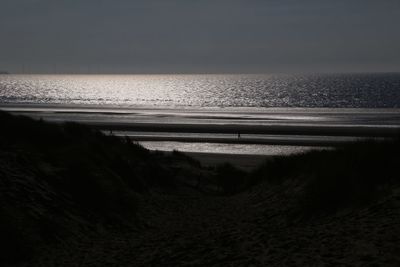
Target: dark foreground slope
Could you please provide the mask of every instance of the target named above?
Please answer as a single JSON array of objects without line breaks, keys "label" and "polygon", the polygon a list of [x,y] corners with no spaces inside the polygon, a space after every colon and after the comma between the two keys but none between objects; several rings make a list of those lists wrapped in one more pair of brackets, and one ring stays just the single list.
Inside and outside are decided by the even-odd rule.
[{"label": "dark foreground slope", "polygon": [[27,260],[41,253],[46,247],[95,234],[104,230],[115,229],[130,229],[143,227],[143,223],[137,215],[138,197],[142,195],[163,194],[195,194],[199,192],[217,193],[222,190],[218,185],[207,182],[208,176],[213,176],[215,172],[202,168],[198,162],[178,152],[167,155],[160,153],[152,153],[129,140],[105,135],[84,126],[72,123],[57,125],[24,117],[16,117],[4,112],[0,112],[0,207],[0,262],[17,262]]},{"label": "dark foreground slope", "polygon": [[0,146],[0,222],[2,263],[41,266],[266,266],[374,265],[398,266],[400,262],[400,183],[399,179],[400,145],[399,141],[356,143],[336,150],[315,152],[270,160],[251,173],[243,173],[226,164],[209,170],[179,152],[169,156],[150,152],[126,140],[106,136],[76,124],[53,125],[0,113],[2,128]]}]

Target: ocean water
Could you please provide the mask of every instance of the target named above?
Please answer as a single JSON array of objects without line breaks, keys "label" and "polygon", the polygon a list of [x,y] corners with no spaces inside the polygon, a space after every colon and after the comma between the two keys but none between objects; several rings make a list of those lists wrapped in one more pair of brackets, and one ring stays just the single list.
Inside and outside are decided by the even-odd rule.
[{"label": "ocean water", "polygon": [[379,73],[375,74],[325,74],[303,75],[0,75],[0,103],[71,104],[100,105],[165,107],[179,108],[190,107],[267,107],[334,108],[400,108],[400,73]]},{"label": "ocean water", "polygon": [[328,149],[328,147],[320,147],[298,146],[272,145],[259,145],[255,144],[249,145],[250,144],[241,145],[235,144],[213,143],[201,143],[179,142],[175,142],[153,141],[149,142],[145,141],[140,143],[145,147],[151,150],[155,150],[170,151],[177,150],[178,147],[180,152],[198,152],[202,153],[225,154],[243,154],[244,150],[246,155],[263,155],[274,156],[289,155],[301,153],[312,150],[319,150]]},{"label": "ocean water", "polygon": [[[367,132],[391,134],[400,132],[400,73],[374,74],[263,75],[0,75],[0,109],[20,114],[55,122],[66,121],[75,121],[100,126],[106,132],[114,125],[122,125],[124,129],[117,134],[138,140],[149,149],[169,151],[176,149],[181,151],[241,154],[282,155],[303,152],[314,148],[317,143],[324,146],[357,139]],[[237,133],[242,131],[242,138],[237,140]],[[272,128],[279,131],[271,133]],[[319,134],[323,130],[326,135]]]}]

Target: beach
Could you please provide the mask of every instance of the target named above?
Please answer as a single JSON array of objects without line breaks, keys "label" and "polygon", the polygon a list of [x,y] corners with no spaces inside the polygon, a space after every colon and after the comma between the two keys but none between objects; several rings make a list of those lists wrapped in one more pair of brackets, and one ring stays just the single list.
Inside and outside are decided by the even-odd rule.
[{"label": "beach", "polygon": [[289,266],[400,267],[400,0],[372,1],[349,0],[345,1],[229,1],[95,0],[89,1],[53,0],[0,0],[0,267],[284,267]]},{"label": "beach", "polygon": [[[170,151],[174,149],[169,144],[175,144],[177,150],[183,149],[188,152],[218,152],[214,144],[227,144],[236,145],[235,149],[225,151],[231,154],[256,154],[275,155],[270,146],[284,146],[299,147],[295,152],[299,152],[319,147],[331,147],[366,138],[384,139],[397,136],[400,131],[400,112],[396,109],[354,109],[276,108],[269,109],[259,108],[170,108],[99,106],[76,105],[30,104],[1,104],[0,109],[16,114],[25,115],[38,119],[59,123],[67,121],[79,122],[101,130],[105,133],[123,137],[127,136],[133,140],[149,144],[149,148],[159,150]],[[188,151],[188,144],[193,144]],[[255,150],[254,145],[259,145]]]},{"label": "beach", "polygon": [[[396,254],[398,241],[390,237],[400,232],[398,225],[399,186],[394,174],[398,164],[397,141],[400,131],[400,109],[393,106],[388,108],[286,107],[242,107],[84,104],[80,103],[47,103],[22,103],[17,101],[0,104],[0,109],[17,117],[3,116],[5,128],[2,132],[0,176],[5,179],[0,189],[8,193],[4,198],[5,207],[15,207],[10,210],[0,210],[0,216],[11,222],[2,227],[8,237],[2,244],[10,261],[21,261],[21,256],[13,251],[21,251],[30,266],[114,265],[119,266],[214,266],[359,265],[372,264],[397,266],[400,261]],[[36,252],[34,244],[39,243],[41,248]],[[20,207],[34,212],[27,214]]]}]

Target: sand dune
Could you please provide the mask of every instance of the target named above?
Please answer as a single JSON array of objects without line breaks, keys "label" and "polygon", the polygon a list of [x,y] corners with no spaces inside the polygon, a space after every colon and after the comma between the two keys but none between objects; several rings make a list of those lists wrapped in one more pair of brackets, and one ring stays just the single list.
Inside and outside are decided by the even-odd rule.
[{"label": "sand dune", "polygon": [[290,213],[295,206],[304,185],[293,180],[278,186],[265,185],[251,191],[233,197],[181,196],[157,196],[141,198],[141,207],[139,215],[145,222],[145,228],[129,233],[114,233],[78,243],[76,247],[60,248],[52,251],[52,257],[40,261],[41,266],[70,266],[78,263],[89,266],[111,265],[120,266],[318,266],[324,265],[339,266],[343,265],[356,266],[375,265],[386,266],[398,266],[400,259],[395,252],[400,246],[397,237],[400,233],[399,188],[391,195],[362,209],[348,210],[333,216],[327,216],[306,221],[289,222],[285,215]]},{"label": "sand dune", "polygon": [[[74,124],[52,124],[23,117],[15,117],[0,111],[0,120],[7,130],[0,132],[0,233],[4,238],[0,239],[0,262],[12,266],[326,266],[399,266],[400,204],[400,187],[398,172],[400,141],[354,143],[335,150],[315,151],[300,155],[270,158],[253,171],[254,165],[265,159],[248,156],[217,157],[210,154],[192,154],[199,162],[182,153],[151,152],[128,140],[105,135],[85,126]],[[226,165],[215,165],[226,160],[239,162],[248,172]]]}]

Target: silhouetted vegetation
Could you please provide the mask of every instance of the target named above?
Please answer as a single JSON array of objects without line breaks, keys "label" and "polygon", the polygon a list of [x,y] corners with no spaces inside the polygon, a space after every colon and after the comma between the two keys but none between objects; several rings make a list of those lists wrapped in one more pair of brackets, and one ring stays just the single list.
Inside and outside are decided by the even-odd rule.
[{"label": "silhouetted vegetation", "polygon": [[267,188],[293,181],[300,181],[295,199],[296,207],[287,215],[302,219],[334,213],[340,210],[361,207],[383,196],[392,189],[391,184],[399,182],[400,140],[358,142],[335,149],[282,157],[275,157],[266,161],[262,166],[250,173],[242,171],[229,164],[220,165],[213,168],[203,168],[199,162],[176,150],[171,153],[151,152],[129,139],[105,135],[98,131],[76,123],[53,124],[0,112],[0,195],[0,263],[11,263],[29,259],[43,246],[79,235],[106,229],[125,229],[142,226],[136,212],[140,208],[138,198],[143,195],[162,194],[187,194],[196,190],[204,194],[217,195],[232,195],[263,186]]},{"label": "silhouetted vegetation", "polygon": [[201,165],[201,163],[197,160],[193,158],[192,158],[184,153],[180,152],[176,150],[173,150],[172,153],[172,157],[175,157],[177,159],[182,159],[188,162],[194,166],[200,167]]},{"label": "silhouetted vegetation", "polygon": [[302,216],[312,216],[327,213],[333,213],[341,209],[363,206],[385,194],[386,190],[390,190],[390,184],[400,182],[399,175],[400,153],[400,141],[399,139],[384,141],[364,141],[346,145],[336,149],[321,151],[312,151],[307,153],[285,157],[278,157],[266,162],[251,174],[248,181],[250,186],[254,186],[264,182],[272,184],[282,183],[290,179],[300,179],[305,185],[299,200],[299,211]]},{"label": "silhouetted vegetation", "polygon": [[178,161],[180,166],[191,166],[192,171],[185,174],[195,176],[199,173],[193,166],[200,168],[199,163],[179,153],[168,156],[158,153],[152,153],[128,138],[124,139],[105,135],[100,132],[75,123],[53,124],[41,120],[37,121],[27,117],[11,115],[0,111],[0,124],[2,128],[0,135],[0,228],[3,237],[0,241],[0,249],[5,252],[12,249],[13,253],[6,253],[3,261],[21,260],[33,254],[34,248],[45,242],[70,236],[75,232],[96,230],[97,224],[103,227],[127,227],[137,224],[135,217],[137,207],[136,194],[156,191],[160,193],[169,193],[183,180],[176,168],[170,167]]}]

